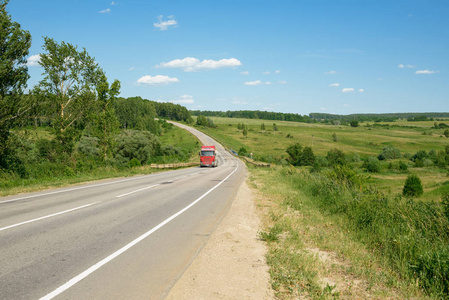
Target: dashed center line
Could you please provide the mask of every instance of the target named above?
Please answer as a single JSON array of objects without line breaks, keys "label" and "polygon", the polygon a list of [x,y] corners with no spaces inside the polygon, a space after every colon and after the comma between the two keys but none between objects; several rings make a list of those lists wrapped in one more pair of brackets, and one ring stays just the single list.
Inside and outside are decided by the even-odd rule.
[{"label": "dashed center line", "polygon": [[15,227],[33,222],[45,219],[52,217],[70,212],[84,208],[91,206],[100,202],[96,202],[94,203],[93,203],[85,205],[71,209],[64,211],[41,217],[34,219],[26,221],[8,226],[1,228],[0,227],[0,231],[1,231]]},{"label": "dashed center line", "polygon": [[157,184],[150,186],[140,189],[130,192],[117,196],[115,197],[119,198],[125,196],[141,191],[153,188],[160,185],[161,184]]}]

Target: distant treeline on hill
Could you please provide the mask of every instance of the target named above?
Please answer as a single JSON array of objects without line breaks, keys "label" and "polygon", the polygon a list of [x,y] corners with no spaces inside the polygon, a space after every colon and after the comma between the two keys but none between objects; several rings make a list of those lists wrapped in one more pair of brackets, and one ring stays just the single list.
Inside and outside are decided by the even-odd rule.
[{"label": "distant treeline on hill", "polygon": [[303,116],[298,114],[288,113],[273,112],[261,111],[252,111],[248,110],[236,111],[209,111],[191,110],[190,112],[192,116],[197,116],[201,115],[211,117],[221,117],[236,118],[257,119],[268,120],[289,121],[310,123],[315,122],[309,116],[305,115]]},{"label": "distant treeline on hill", "polygon": [[193,121],[189,112],[186,107],[184,107],[178,104],[168,103],[163,103],[144,99],[140,97],[131,97],[127,98],[117,97],[113,103],[116,115],[122,128],[126,128],[131,129],[136,128],[142,130],[154,131],[155,122],[154,118],[158,117],[159,118],[180,121],[184,121],[191,124]]},{"label": "distant treeline on hill", "polygon": [[365,121],[384,122],[392,122],[399,119],[406,119],[409,121],[423,121],[434,120],[440,118],[449,118],[449,112],[426,112],[422,113],[395,113],[373,114],[354,114],[344,115],[321,113],[309,113],[310,118],[320,121],[323,120],[338,120],[344,122],[349,122],[355,120],[361,122]]}]

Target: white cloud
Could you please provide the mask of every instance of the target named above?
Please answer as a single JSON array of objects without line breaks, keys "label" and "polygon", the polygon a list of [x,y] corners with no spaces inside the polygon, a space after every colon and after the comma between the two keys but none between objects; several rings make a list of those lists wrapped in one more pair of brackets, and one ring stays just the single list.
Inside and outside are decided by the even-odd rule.
[{"label": "white cloud", "polygon": [[172,83],[179,82],[179,81],[176,77],[172,78],[169,77],[164,75],[157,75],[153,77],[148,75],[147,75],[138,79],[137,82],[138,84],[149,85],[167,85],[170,83]]},{"label": "white cloud", "polygon": [[436,72],[432,70],[419,70],[414,73],[416,74],[433,74]]},{"label": "white cloud", "polygon": [[352,92],[354,91],[354,88],[343,88],[342,91],[343,93]]},{"label": "white cloud", "polygon": [[177,25],[177,21],[174,18],[174,16],[168,16],[168,18],[167,20],[163,20],[163,15],[159,15],[158,18],[159,22],[153,24],[155,28],[159,28],[160,31],[164,31],[168,29],[170,25],[171,26],[175,26]]},{"label": "white cloud", "polygon": [[232,102],[234,103],[232,104],[243,105],[249,104],[245,101],[241,101],[237,100]]},{"label": "white cloud", "polygon": [[364,92],[366,90],[362,89],[358,89],[358,92]]},{"label": "white cloud", "polygon": [[265,82],[266,85],[271,85],[273,83],[269,82]]},{"label": "white cloud", "polygon": [[176,59],[166,63],[163,62],[155,67],[164,68],[178,68],[182,69],[186,72],[189,72],[205,70],[210,70],[222,68],[234,68],[239,66],[243,64],[237,59],[235,58],[226,59],[222,59],[217,61],[213,60],[206,60],[200,61],[199,59],[191,57],[187,57],[183,59]]},{"label": "white cloud", "polygon": [[194,100],[192,96],[190,95],[181,95],[178,100],[170,101],[171,103],[180,104],[193,104],[194,102]]},{"label": "white cloud", "polygon": [[132,71],[136,68],[135,67],[131,67],[127,70]]},{"label": "white cloud", "polygon": [[280,70],[276,70],[275,73],[276,74],[280,74],[282,72]]},{"label": "white cloud", "polygon": [[114,1],[113,1],[109,4],[113,6],[114,5],[118,5],[118,3]]},{"label": "white cloud", "polygon": [[243,84],[251,86],[259,85],[263,84],[262,81],[258,80],[254,81],[246,82]]},{"label": "white cloud", "polygon": [[343,107],[353,107],[351,105],[347,104],[343,104]]},{"label": "white cloud", "polygon": [[280,81],[277,83],[282,84],[287,84],[287,81]]},{"label": "white cloud", "polygon": [[404,64],[400,64],[399,63],[398,68],[414,68],[414,66],[409,64],[405,65]]},{"label": "white cloud", "polygon": [[249,71],[244,71],[239,73],[242,75],[249,75]]},{"label": "white cloud", "polygon": [[108,8],[100,11],[98,12],[103,14],[104,13],[109,13],[112,11],[110,10],[112,9]]},{"label": "white cloud", "polygon": [[326,72],[324,73],[327,74],[336,74],[337,72],[333,70],[332,71]]},{"label": "white cloud", "polygon": [[36,66],[40,66],[39,63],[40,59],[40,55],[38,53],[37,55],[33,55],[28,58],[27,61],[26,65],[30,67]]},{"label": "white cloud", "polygon": [[338,83],[332,83],[334,84],[330,84],[329,87],[338,87],[341,85]]},{"label": "white cloud", "polygon": [[263,74],[266,75],[270,74],[270,72],[268,71],[264,71]]}]

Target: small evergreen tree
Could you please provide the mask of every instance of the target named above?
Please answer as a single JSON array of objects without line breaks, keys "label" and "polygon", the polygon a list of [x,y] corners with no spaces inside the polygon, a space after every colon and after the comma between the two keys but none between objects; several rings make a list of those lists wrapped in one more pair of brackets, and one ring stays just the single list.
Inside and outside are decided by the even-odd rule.
[{"label": "small evergreen tree", "polygon": [[263,123],[262,122],[261,129],[263,131],[267,130],[265,128],[265,124]]},{"label": "small evergreen tree", "polygon": [[423,189],[421,181],[419,177],[415,175],[409,175],[406,180],[405,183],[403,190],[403,195],[409,197],[414,197],[419,196],[423,194]]}]

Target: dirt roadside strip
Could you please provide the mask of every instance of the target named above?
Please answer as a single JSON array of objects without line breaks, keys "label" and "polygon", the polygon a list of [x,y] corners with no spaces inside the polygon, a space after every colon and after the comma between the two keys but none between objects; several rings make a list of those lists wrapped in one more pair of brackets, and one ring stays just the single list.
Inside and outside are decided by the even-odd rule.
[{"label": "dirt roadside strip", "polygon": [[171,290],[166,299],[170,300],[185,299],[274,299],[274,294],[270,284],[270,278],[265,257],[267,250],[266,245],[257,238],[261,223],[257,214],[253,195],[245,180],[241,186],[230,209],[225,217],[212,234],[208,242]]}]

